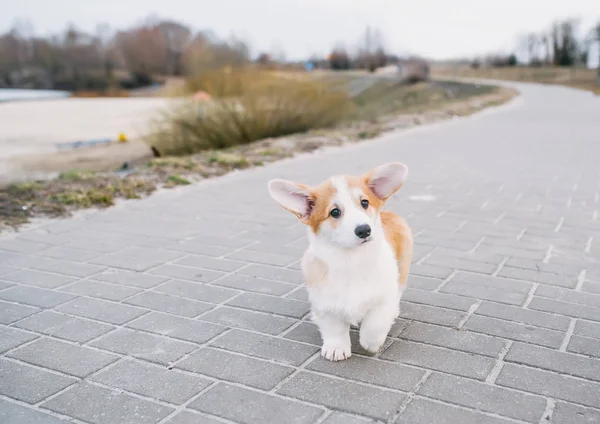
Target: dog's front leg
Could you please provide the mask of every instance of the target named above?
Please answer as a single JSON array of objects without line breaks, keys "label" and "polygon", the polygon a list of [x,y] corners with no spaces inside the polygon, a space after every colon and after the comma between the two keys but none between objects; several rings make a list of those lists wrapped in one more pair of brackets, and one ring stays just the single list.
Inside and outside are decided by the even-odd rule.
[{"label": "dog's front leg", "polygon": [[387,336],[399,312],[398,302],[389,302],[378,306],[369,311],[364,317],[360,327],[360,334],[359,341],[361,346],[366,350],[373,353],[377,353],[384,343]]},{"label": "dog's front leg", "polygon": [[338,316],[326,313],[325,314],[313,313],[313,319],[319,327],[323,342],[321,351],[321,355],[325,358],[332,361],[338,361],[347,359],[351,356],[350,325]]}]

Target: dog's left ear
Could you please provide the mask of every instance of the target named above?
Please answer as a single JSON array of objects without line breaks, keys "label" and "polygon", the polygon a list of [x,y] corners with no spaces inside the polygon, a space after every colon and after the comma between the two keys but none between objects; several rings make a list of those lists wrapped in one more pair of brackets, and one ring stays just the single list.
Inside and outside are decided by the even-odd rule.
[{"label": "dog's left ear", "polygon": [[385,201],[399,189],[401,188],[408,174],[408,168],[403,163],[397,162],[382,165],[368,172],[364,177],[368,186],[376,196]]}]

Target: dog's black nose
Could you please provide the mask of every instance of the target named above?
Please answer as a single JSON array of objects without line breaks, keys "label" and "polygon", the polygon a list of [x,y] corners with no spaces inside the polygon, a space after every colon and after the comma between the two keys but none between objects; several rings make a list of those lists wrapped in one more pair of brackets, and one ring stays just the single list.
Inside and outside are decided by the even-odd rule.
[{"label": "dog's black nose", "polygon": [[362,239],[365,239],[370,236],[371,232],[371,228],[368,224],[364,224],[356,227],[354,233],[355,231],[356,236]]}]

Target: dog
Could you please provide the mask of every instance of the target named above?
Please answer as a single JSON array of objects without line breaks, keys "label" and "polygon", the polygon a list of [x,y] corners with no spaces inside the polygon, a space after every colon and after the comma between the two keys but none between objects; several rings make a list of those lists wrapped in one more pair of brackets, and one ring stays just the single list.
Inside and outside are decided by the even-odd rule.
[{"label": "dog", "polygon": [[303,256],[301,265],[311,304],[312,319],[318,325],[323,341],[321,356],[332,361],[345,360],[351,356],[350,326],[360,326],[359,340],[362,347],[369,352],[375,353],[379,351],[399,313],[399,302],[407,281],[412,258],[413,244],[412,232],[405,220],[392,212],[381,210],[385,203],[403,184],[409,170],[403,163],[390,163],[378,167],[361,176],[335,176],[314,187],[279,179],[271,180],[268,184],[269,193],[281,206],[294,214],[308,229],[309,246]]}]

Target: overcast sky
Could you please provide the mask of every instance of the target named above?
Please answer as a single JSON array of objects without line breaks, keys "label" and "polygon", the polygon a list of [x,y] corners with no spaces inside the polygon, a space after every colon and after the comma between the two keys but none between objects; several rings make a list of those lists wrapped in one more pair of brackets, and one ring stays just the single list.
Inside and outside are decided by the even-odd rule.
[{"label": "overcast sky", "polygon": [[517,35],[527,31],[544,29],[556,18],[574,16],[582,18],[582,27],[587,28],[600,20],[600,0],[341,0],[63,0],[2,0],[2,11],[0,15],[0,32],[9,29],[16,19],[28,18],[36,34],[41,35],[58,32],[71,22],[82,30],[93,31],[99,22],[106,22],[113,28],[127,27],[150,15],[178,20],[196,29],[209,29],[223,37],[237,35],[249,41],[253,52],[283,50],[288,58],[295,59],[307,58],[314,53],[325,54],[338,42],[345,42],[349,48],[355,44],[368,25],[382,31],[387,49],[401,54],[412,53],[438,59],[461,57],[490,52],[509,52],[515,48]]}]

